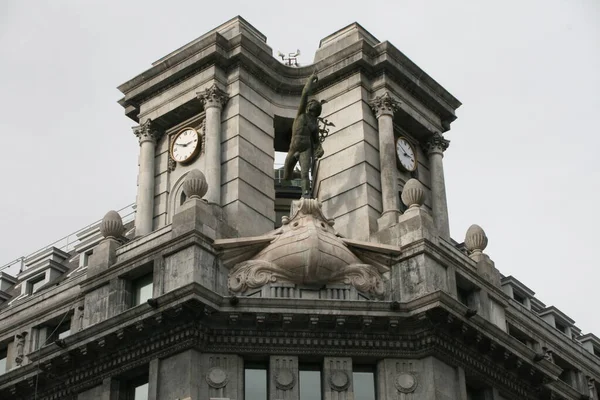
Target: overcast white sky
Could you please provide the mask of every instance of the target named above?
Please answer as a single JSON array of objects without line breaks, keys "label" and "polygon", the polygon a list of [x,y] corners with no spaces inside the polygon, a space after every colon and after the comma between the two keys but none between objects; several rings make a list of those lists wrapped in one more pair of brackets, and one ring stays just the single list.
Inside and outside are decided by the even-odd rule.
[{"label": "overcast white sky", "polygon": [[600,335],[600,265],[595,254],[599,245],[600,168],[598,164],[600,92],[600,2],[596,0],[410,1],[204,1],[28,1],[4,0],[0,2],[0,134],[2,139],[0,209],[0,265],[32,252],[135,200],[138,144],[130,129],[135,123],[124,116],[116,87],[149,67],[152,62],[238,14],[265,34],[274,52],[302,49],[301,63],[309,64],[321,38],[356,20],[380,40],[388,40],[464,103],[447,137],[452,143],[444,158],[452,236],[461,242],[469,225],[476,222],[485,229],[490,241],[487,251],[503,274],[513,275],[535,291],[542,302],[556,306],[575,320],[580,329]]}]

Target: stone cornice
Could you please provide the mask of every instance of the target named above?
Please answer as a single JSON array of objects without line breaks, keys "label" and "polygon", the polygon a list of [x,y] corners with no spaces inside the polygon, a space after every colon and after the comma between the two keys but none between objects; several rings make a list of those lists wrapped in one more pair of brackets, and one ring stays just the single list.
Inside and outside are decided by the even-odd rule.
[{"label": "stone cornice", "polygon": [[[559,368],[545,360],[533,365],[533,350],[515,344],[509,336],[479,316],[467,320],[464,316],[465,306],[443,292],[437,292],[409,303],[400,303],[398,311],[390,311],[390,302],[352,301],[327,302],[337,311],[333,316],[330,309],[323,309],[323,303],[316,300],[290,299],[264,299],[242,298],[236,307],[230,305],[227,299],[195,283],[175,290],[157,298],[157,309],[145,304],[130,309],[112,318],[91,326],[64,339],[61,347],[53,344],[29,354],[30,363],[0,376],[0,391],[33,377],[38,373],[38,364],[45,373],[76,374],[67,379],[73,388],[82,388],[92,380],[132,367],[132,363],[142,364],[158,354],[163,356],[180,350],[183,341],[187,347],[198,346],[203,351],[222,351],[246,353],[256,351],[256,343],[263,343],[259,350],[264,352],[265,348],[296,353],[316,351],[324,346],[332,346],[332,352],[359,355],[386,355],[390,357],[406,355],[421,355],[432,351],[432,343],[443,344],[447,336],[436,334],[432,342],[424,336],[423,330],[431,327],[452,333],[459,332],[457,339],[469,341],[472,336],[486,345],[475,347],[506,355],[520,369],[530,369],[533,376],[556,378]],[[480,368],[475,360],[478,356],[458,342],[442,346],[450,351],[470,352],[470,356],[460,356],[473,368]],[[338,324],[349,324],[341,330],[333,330],[340,341],[332,342],[330,323],[334,318]],[[166,327],[173,327],[180,339],[173,341],[173,334],[162,333]],[[91,367],[91,361],[101,376],[84,374]],[[232,315],[255,316],[255,320],[240,321]],[[315,321],[324,325],[315,330],[305,330]],[[178,323],[163,325],[164,319],[180,318]],[[99,353],[103,357],[88,359],[87,353]],[[276,325],[270,329],[260,328],[265,323]],[[252,340],[232,339],[247,335]],[[239,328],[230,325],[232,321],[242,324]],[[296,321],[286,330],[286,321]],[[289,315],[289,319],[279,319],[283,315]],[[151,346],[149,341],[159,341]],[[262,333],[269,333],[261,340]],[[487,361],[488,368],[494,367]]]},{"label": "stone cornice", "polygon": [[[151,68],[118,88],[126,95],[119,103],[125,107],[138,107],[141,101],[166,86],[172,85],[172,82],[212,65],[225,69],[237,64],[243,64],[250,73],[255,72],[266,83],[280,93],[300,93],[306,79],[316,67],[320,72],[320,85],[326,86],[353,70],[364,70],[368,73],[375,75],[384,71],[398,77],[401,84],[413,92],[417,99],[431,108],[445,121],[449,122],[455,119],[454,110],[460,106],[459,102],[400,52],[387,42],[381,43],[374,47],[365,41],[359,41],[313,65],[296,68],[286,67],[266,51],[257,51],[256,40],[242,34],[228,40],[219,34],[214,33]],[[129,115],[135,119],[135,113],[132,109]]]},{"label": "stone cornice", "polygon": [[[506,307],[506,316],[507,322],[516,323],[521,325],[531,332],[538,334],[534,339],[544,344],[551,350],[555,352],[571,364],[581,366],[587,368],[587,372],[593,376],[600,378],[600,359],[592,354],[583,349],[582,345],[570,339],[562,333],[552,327],[538,316],[535,312],[523,308],[519,309],[515,307]],[[541,332],[545,333],[543,337],[538,336]]]}]

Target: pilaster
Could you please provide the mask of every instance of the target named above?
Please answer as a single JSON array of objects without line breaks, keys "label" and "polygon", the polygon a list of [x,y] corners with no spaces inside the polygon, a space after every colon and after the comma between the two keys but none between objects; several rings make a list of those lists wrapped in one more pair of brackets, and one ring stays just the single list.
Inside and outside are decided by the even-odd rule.
[{"label": "pilaster", "polygon": [[299,400],[299,372],[298,357],[294,356],[271,356],[269,366],[269,400]]},{"label": "pilaster", "polygon": [[323,390],[324,400],[354,400],[352,358],[346,357],[324,357],[323,370],[324,375],[323,384]]}]

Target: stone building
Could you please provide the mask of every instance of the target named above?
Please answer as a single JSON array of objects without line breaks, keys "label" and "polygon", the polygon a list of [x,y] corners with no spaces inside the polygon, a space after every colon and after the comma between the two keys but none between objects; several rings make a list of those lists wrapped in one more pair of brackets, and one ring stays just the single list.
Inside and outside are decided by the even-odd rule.
[{"label": "stone building", "polygon": [[[124,113],[139,124],[126,140],[139,140],[139,173],[134,222],[111,210],[101,221],[79,232],[68,247],[50,246],[25,258],[19,273],[0,272],[0,399],[155,400],[194,399],[268,400],[598,399],[600,384],[600,338],[582,333],[567,315],[537,299],[534,292],[512,276],[503,277],[485,251],[488,237],[476,224],[456,241],[450,237],[442,158],[450,143],[442,134],[449,130],[460,102],[391,44],[379,41],[356,22],[322,39],[311,66],[290,67],[275,59],[264,35],[238,16],[151,64],[151,68],[120,86]],[[312,170],[312,192],[303,196],[295,181],[281,181],[275,158],[289,147],[291,129],[306,78],[316,69],[319,77],[314,98],[323,103],[321,117],[334,124],[322,144],[324,153]]]}]

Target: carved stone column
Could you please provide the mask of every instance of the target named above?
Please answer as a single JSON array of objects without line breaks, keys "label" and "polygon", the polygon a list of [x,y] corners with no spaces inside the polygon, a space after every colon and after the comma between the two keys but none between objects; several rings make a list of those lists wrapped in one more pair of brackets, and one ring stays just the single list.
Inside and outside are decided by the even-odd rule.
[{"label": "carved stone column", "polygon": [[399,108],[399,103],[387,92],[372,100],[370,104],[378,120],[380,167],[380,173],[382,196],[382,215],[378,222],[378,229],[381,230],[396,223],[399,215],[399,199],[397,187],[397,175],[394,132],[393,129],[393,118],[394,112]]},{"label": "carved stone column", "polygon": [[205,145],[206,169],[204,172],[208,185],[208,191],[205,198],[208,202],[221,205],[221,112],[228,99],[228,95],[215,84],[213,86],[196,94],[203,104],[205,111]]},{"label": "carved stone column", "polygon": [[152,232],[153,228],[154,195],[155,167],[155,150],[157,142],[161,139],[162,134],[152,127],[152,121],[149,119],[141,125],[133,128],[134,134],[138,137],[140,145],[139,170],[138,179],[138,190],[136,204],[135,236],[142,236]]},{"label": "carved stone column", "polygon": [[429,157],[431,177],[431,187],[432,201],[433,217],[436,228],[438,229],[439,235],[447,239],[450,239],[448,212],[443,165],[443,153],[448,147],[450,142],[443,137],[440,133],[435,133],[428,142],[425,149]]}]

